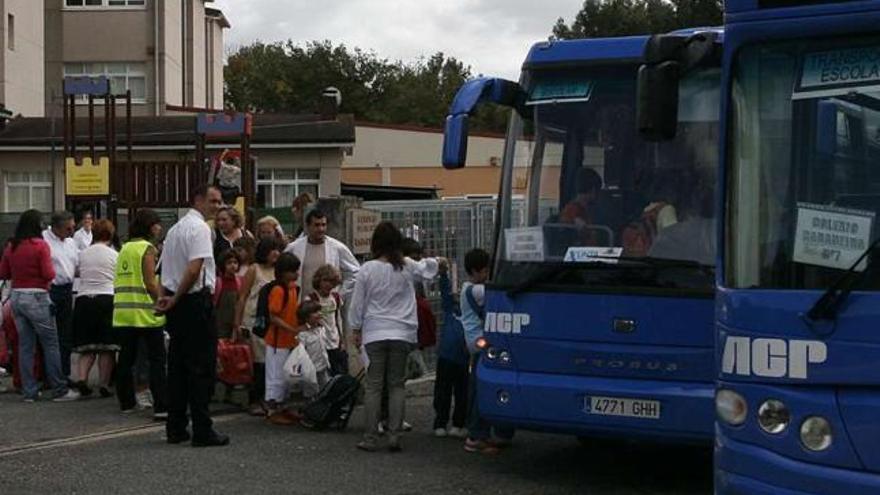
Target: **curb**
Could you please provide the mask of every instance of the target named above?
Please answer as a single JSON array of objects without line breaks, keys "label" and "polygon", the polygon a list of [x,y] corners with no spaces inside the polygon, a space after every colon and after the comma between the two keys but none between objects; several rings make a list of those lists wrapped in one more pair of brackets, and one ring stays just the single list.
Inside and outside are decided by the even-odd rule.
[{"label": "curb", "polygon": [[420,378],[407,381],[406,386],[407,397],[412,398],[432,396],[434,387],[435,377],[435,373],[431,372]]}]

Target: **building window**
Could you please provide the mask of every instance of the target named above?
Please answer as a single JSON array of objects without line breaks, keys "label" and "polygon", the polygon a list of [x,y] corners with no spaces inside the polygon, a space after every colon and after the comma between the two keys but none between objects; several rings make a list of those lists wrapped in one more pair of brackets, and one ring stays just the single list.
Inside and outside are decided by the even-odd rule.
[{"label": "building window", "polygon": [[[91,77],[105,76],[110,79],[112,92],[117,95],[124,94],[126,90],[131,90],[133,103],[146,103],[146,76],[144,63],[65,63],[64,70],[64,76]],[[88,98],[83,96],[79,100],[84,103]]]},{"label": "building window", "polygon": [[50,172],[8,172],[4,174],[5,180],[5,201],[4,208],[6,212],[21,212],[31,209],[37,209],[43,212],[52,212],[52,177]]},{"label": "building window", "polygon": [[145,7],[145,0],[65,0],[65,6],[69,8],[90,8],[94,9],[103,8],[115,8],[138,7]]},{"label": "building window", "polygon": [[320,169],[258,169],[257,190],[258,196],[258,206],[266,208],[291,207],[294,198],[303,193],[310,193],[317,198],[319,194],[320,174]]},{"label": "building window", "polygon": [[15,18],[13,14],[8,14],[7,19],[7,46],[10,51],[15,51]]}]

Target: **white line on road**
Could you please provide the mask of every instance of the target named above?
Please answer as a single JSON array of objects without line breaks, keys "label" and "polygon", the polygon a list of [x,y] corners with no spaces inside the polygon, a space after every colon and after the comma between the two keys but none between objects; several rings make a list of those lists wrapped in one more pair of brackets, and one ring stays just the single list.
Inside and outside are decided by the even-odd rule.
[{"label": "white line on road", "polygon": [[[4,448],[0,448],[0,459],[27,453],[50,449],[75,446],[108,440],[161,432],[165,429],[165,423],[155,423],[123,428],[71,437],[19,445]],[[244,415],[243,413],[216,415],[213,419],[215,423],[223,423]]]}]

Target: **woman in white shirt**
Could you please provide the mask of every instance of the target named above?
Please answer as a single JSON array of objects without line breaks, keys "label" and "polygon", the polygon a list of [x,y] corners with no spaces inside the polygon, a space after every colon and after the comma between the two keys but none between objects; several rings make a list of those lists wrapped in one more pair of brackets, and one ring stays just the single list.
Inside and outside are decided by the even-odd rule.
[{"label": "woman in white shirt", "polygon": [[115,271],[118,254],[111,246],[115,231],[113,224],[108,220],[98,220],[92,230],[93,244],[80,253],[80,283],[75,305],[73,321],[74,335],[74,344],[73,351],[80,355],[77,387],[83,396],[91,395],[92,391],[87,384],[90,372],[97,359],[99,368],[100,394],[104,398],[112,396],[108,388],[115,361],[115,354],[119,349],[112,326]]},{"label": "woman in white shirt", "polygon": [[418,263],[402,256],[403,235],[390,223],[384,222],[377,226],[371,241],[372,260],[364,264],[357,274],[349,314],[355,345],[365,347],[369,363],[367,371],[365,404],[366,422],[364,439],[356,445],[360,450],[373,451],[378,449],[378,426],[383,390],[388,389],[389,403],[388,448],[392,451],[400,451],[400,436],[405,406],[405,377],[407,357],[417,342],[418,321],[413,281],[419,278],[430,279],[437,271],[437,259],[427,258]]},{"label": "woman in white shirt", "polygon": [[91,246],[93,239],[93,217],[91,212],[87,211],[83,215],[80,223],[80,227],[74,234],[73,239],[77,248],[80,252]]}]

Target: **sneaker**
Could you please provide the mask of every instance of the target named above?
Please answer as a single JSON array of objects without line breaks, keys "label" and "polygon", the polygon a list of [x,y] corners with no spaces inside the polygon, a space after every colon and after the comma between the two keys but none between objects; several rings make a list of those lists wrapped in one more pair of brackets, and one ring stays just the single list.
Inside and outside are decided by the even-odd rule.
[{"label": "sneaker", "polygon": [[25,397],[23,400],[24,403],[34,403],[37,401],[37,397]]},{"label": "sneaker", "polygon": [[99,390],[99,394],[101,398],[109,398],[113,396],[114,394],[110,390],[108,387],[100,387]]},{"label": "sneaker", "polygon": [[52,399],[53,402],[67,402],[79,400],[81,398],[81,394],[79,392],[72,389],[68,389],[67,393],[62,395],[57,396]]},{"label": "sneaker", "polygon": [[294,425],[298,423],[298,421],[289,415],[284,413],[283,411],[278,411],[274,413],[267,416],[267,421],[272,424],[282,426],[290,426]]},{"label": "sneaker", "polygon": [[450,435],[449,434],[445,428],[435,428],[433,433],[435,437],[440,438],[444,438]]},{"label": "sneaker", "polygon": [[122,414],[127,415],[132,414],[138,410],[139,409],[133,408],[129,408],[127,409],[122,409],[121,412]]},{"label": "sneaker", "polygon": [[512,444],[512,439],[495,438],[491,438],[486,442],[495,447],[500,449],[509,448]]},{"label": "sneaker", "polygon": [[465,439],[467,436],[467,430],[464,428],[453,427],[448,430],[448,436],[455,438],[461,439]]},{"label": "sneaker", "polygon": [[136,399],[138,407],[143,410],[146,409],[151,409],[153,406],[152,393],[148,390],[144,390],[136,394]]},{"label": "sneaker", "polygon": [[464,450],[469,453],[479,453],[492,455],[493,454],[497,454],[500,450],[495,446],[489,443],[481,440],[474,440],[470,438],[466,438],[464,446]]},{"label": "sneaker", "polygon": [[403,421],[402,423],[401,430],[404,432],[409,432],[413,430],[413,428],[412,424],[408,423],[407,421]]},{"label": "sneaker", "polygon": [[4,367],[0,367],[0,377],[3,377],[8,376],[9,373],[8,372]]},{"label": "sneaker", "polygon": [[380,421],[377,426],[377,431],[380,436],[385,434],[387,430],[387,427],[384,421]]},{"label": "sneaker", "polygon": [[379,447],[376,443],[371,441],[364,440],[357,443],[356,448],[360,450],[370,452],[374,452],[378,451]]},{"label": "sneaker", "polygon": [[168,417],[168,412],[157,412],[153,414],[153,417],[154,421],[167,421]]},{"label": "sneaker", "polygon": [[266,416],[266,411],[265,407],[261,404],[257,403],[250,406],[248,411],[249,415],[253,416],[260,417]]},{"label": "sneaker", "polygon": [[79,392],[82,397],[87,397],[92,395],[93,391],[87,384],[85,381],[80,381],[75,383],[75,389]]}]

